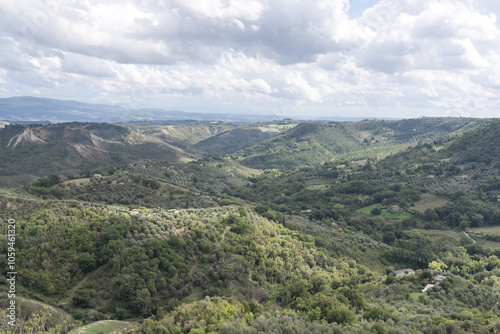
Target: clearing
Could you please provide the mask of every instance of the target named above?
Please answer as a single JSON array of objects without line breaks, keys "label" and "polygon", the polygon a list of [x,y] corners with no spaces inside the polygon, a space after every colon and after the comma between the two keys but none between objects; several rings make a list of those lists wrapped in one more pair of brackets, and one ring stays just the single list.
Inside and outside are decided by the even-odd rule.
[{"label": "clearing", "polygon": [[65,311],[61,309],[45,303],[36,300],[23,297],[17,298],[17,302],[22,313],[24,308],[28,311],[33,311],[38,312],[46,307],[50,314],[53,321],[57,323],[61,323],[65,321],[72,321],[73,317]]},{"label": "clearing", "polygon": [[358,213],[366,215],[370,215],[374,217],[378,215],[371,215],[371,211],[376,208],[380,208],[381,210],[381,214],[379,216],[383,217],[385,219],[402,219],[402,220],[414,217],[411,213],[404,211],[398,211],[394,212],[389,210],[390,209],[382,209],[382,208],[381,204],[374,204],[357,210]]},{"label": "clearing", "polygon": [[427,294],[419,292],[414,292],[416,293],[409,293],[409,299],[413,301],[419,301],[419,297],[423,295],[425,296]]},{"label": "clearing", "polygon": [[418,232],[419,234],[434,236],[451,238],[457,240],[455,241],[460,241],[461,239],[467,237],[459,230],[436,230],[428,229],[430,230],[424,229],[412,229],[404,232],[411,233]]},{"label": "clearing", "polygon": [[81,334],[86,333],[90,334],[101,333],[107,334],[116,331],[118,331],[135,326],[135,324],[131,322],[120,321],[114,320],[104,320],[102,321],[94,322],[78,328],[71,331],[70,334]]},{"label": "clearing", "polygon": [[489,234],[500,235],[500,226],[492,226],[488,227],[472,228],[468,229],[472,232],[477,233]]},{"label": "clearing", "polygon": [[430,194],[426,193],[425,193],[421,195],[421,200],[415,203],[415,205],[413,209],[422,213],[423,213],[428,209],[433,209],[444,206],[445,205],[449,203],[450,203],[447,199]]}]

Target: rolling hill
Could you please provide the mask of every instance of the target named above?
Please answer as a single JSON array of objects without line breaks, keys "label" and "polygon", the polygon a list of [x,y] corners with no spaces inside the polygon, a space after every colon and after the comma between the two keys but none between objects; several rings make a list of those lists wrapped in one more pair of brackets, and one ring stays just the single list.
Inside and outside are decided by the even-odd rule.
[{"label": "rolling hill", "polygon": [[193,147],[209,155],[224,155],[233,153],[250,146],[257,144],[276,135],[276,132],[264,131],[259,128],[249,128],[247,129],[236,129],[224,132],[211,137],[197,143]]},{"label": "rolling hill", "polygon": [[0,129],[0,167],[2,175],[11,175],[28,174],[40,176],[53,173],[58,174],[78,172],[87,169],[93,169],[108,165],[119,165],[143,159],[151,159],[168,160],[174,162],[184,158],[183,151],[156,138],[134,133],[129,129],[120,126],[102,123],[61,123],[52,125],[38,126],[10,125]]},{"label": "rolling hill", "polygon": [[237,152],[235,156],[243,164],[253,168],[283,168],[287,169],[305,165],[314,165],[329,161],[346,159],[351,160],[373,159],[393,153],[422,141],[430,141],[440,138],[445,138],[480,124],[483,120],[469,119],[429,118],[395,121],[369,121],[342,123],[337,122],[327,123],[301,123],[296,127],[274,137]]},{"label": "rolling hill", "polygon": [[[72,328],[101,331],[120,320],[121,333],[344,333],[494,333],[500,331],[500,239],[499,235],[500,205],[494,198],[500,191],[497,137],[500,121],[444,118],[395,121],[366,121],[354,123],[247,124],[239,125],[207,123],[197,123],[142,125],[139,130],[110,124],[68,123],[49,125],[9,125],[0,130],[0,155],[3,173],[33,173],[27,177],[43,176],[25,187],[14,189],[0,188],[0,221],[15,219],[17,287],[24,298],[36,299],[70,313]],[[226,157],[211,156],[187,161],[185,153],[166,140],[212,152]],[[7,286],[5,271],[0,272],[0,318],[6,318]],[[264,167],[276,166],[282,169],[261,171],[240,165],[260,156]],[[70,331],[48,322],[39,329],[51,333]],[[6,268],[8,243],[0,243],[0,260]],[[464,236],[468,228],[482,227],[483,235]],[[394,276],[395,269],[411,268],[412,275]],[[28,316],[33,323],[44,318],[34,309]],[[170,126],[171,138],[162,137],[164,126]],[[8,224],[0,224],[0,234],[8,234]],[[435,286],[425,294],[421,289],[434,282]],[[386,158],[356,161],[391,153]],[[434,281],[439,275],[447,277],[438,284]],[[68,174],[63,179],[48,173]],[[265,131],[275,136],[263,139]]]}]

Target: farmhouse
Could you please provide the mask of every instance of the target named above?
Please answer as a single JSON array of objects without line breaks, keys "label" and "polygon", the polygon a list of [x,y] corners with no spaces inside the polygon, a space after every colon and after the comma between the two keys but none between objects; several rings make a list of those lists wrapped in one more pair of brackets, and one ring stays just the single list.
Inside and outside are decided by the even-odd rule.
[{"label": "farmhouse", "polygon": [[392,205],[394,206],[391,206],[390,210],[394,212],[399,212],[404,210],[399,206],[397,205]]},{"label": "farmhouse", "polygon": [[435,284],[439,284],[443,282],[442,281],[447,277],[441,275],[437,275],[434,279]]},{"label": "farmhouse", "polygon": [[93,178],[98,179],[102,178],[102,174],[95,174],[94,173]]},{"label": "farmhouse", "polygon": [[134,216],[140,215],[140,214],[139,210],[135,209],[131,209],[133,210],[129,210],[128,213],[129,215]]}]

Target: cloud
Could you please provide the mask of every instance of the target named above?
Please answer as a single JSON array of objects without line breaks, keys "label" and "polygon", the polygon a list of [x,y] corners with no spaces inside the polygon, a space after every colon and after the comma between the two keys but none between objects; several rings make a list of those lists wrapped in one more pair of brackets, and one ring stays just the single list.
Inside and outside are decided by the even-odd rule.
[{"label": "cloud", "polygon": [[64,56],[62,63],[62,71],[69,73],[73,73],[97,77],[116,77],[116,74],[107,63],[98,59],[86,56],[75,54],[69,53]]},{"label": "cloud", "polygon": [[6,69],[10,71],[21,72],[26,72],[34,70],[35,68],[34,64],[31,62],[31,58],[25,53],[21,50],[22,48],[20,44],[12,38],[8,37],[0,38],[0,67]]},{"label": "cloud", "polygon": [[37,90],[42,96],[79,99],[91,102],[115,103],[137,107],[170,107],[192,111],[275,112],[280,114],[305,110],[321,113],[356,113],[361,116],[415,116],[427,113],[498,115],[500,80],[500,32],[498,18],[500,4],[491,0],[381,0],[350,18],[348,0],[321,0],[310,2],[295,0],[154,0],[100,0],[89,2],[69,0],[20,0],[0,2],[0,80],[4,89],[0,91],[1,96],[24,95]]}]

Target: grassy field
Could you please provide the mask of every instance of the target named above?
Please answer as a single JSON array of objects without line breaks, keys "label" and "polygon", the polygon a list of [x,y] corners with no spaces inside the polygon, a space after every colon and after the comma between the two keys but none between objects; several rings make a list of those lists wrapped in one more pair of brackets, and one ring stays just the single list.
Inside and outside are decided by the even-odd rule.
[{"label": "grassy field", "polygon": [[90,178],[80,178],[82,179],[77,179],[65,181],[62,183],[65,185],[74,184],[79,186],[83,185],[88,184],[91,182]]},{"label": "grassy field", "polygon": [[82,334],[84,333],[89,334],[104,333],[102,334],[112,333],[113,331],[117,331],[122,330],[126,328],[130,328],[134,326],[134,323],[122,321],[112,320],[104,320],[102,321],[94,322],[78,328],[70,332],[70,334]]},{"label": "grassy field", "polygon": [[494,226],[490,227],[486,227],[474,228],[470,228],[470,231],[475,233],[479,233],[490,234],[500,235],[500,226]]},{"label": "grassy field", "polygon": [[480,245],[483,247],[489,247],[493,249],[500,248],[500,242],[496,242],[491,240],[486,240],[485,238],[481,238],[475,237],[475,234],[481,234],[500,235],[500,226],[493,226],[489,227],[471,228],[470,229],[471,235],[478,243]]},{"label": "grassy field", "polygon": [[446,237],[454,239],[458,241],[460,241],[465,235],[461,232],[457,230],[436,230],[416,229],[412,229],[405,232],[412,233],[417,232],[424,235],[437,236]]},{"label": "grassy field", "polygon": [[419,301],[419,297],[422,295],[425,295],[425,293],[417,292],[415,293],[410,293],[409,295],[409,299],[413,301]]},{"label": "grassy field", "polygon": [[375,208],[379,208],[382,206],[379,204],[374,204],[372,205],[358,209],[357,212],[363,214],[370,215],[370,212]]},{"label": "grassy field", "polygon": [[324,184],[312,184],[314,185],[310,185],[305,188],[309,190],[323,191],[327,189],[327,186]]},{"label": "grassy field", "polygon": [[63,310],[42,302],[36,300],[23,297],[18,297],[17,301],[19,308],[22,312],[37,312],[41,311],[45,306],[51,314],[52,322],[57,323],[61,323],[65,321],[72,321],[73,319],[71,315]]},{"label": "grassy field", "polygon": [[[403,211],[397,212],[393,212],[387,209],[382,209],[380,216],[381,216],[385,219],[407,219],[413,217],[413,215],[407,212]],[[371,215],[371,211],[376,208],[381,208],[381,204],[374,204],[357,210],[358,213],[366,215]]]},{"label": "grassy field", "polygon": [[234,177],[229,177],[228,180],[229,183],[236,186],[240,187],[245,185],[246,183],[247,185],[247,181],[243,180],[242,178]]},{"label": "grassy field", "polygon": [[434,209],[445,205],[449,203],[450,202],[446,199],[430,194],[426,193],[421,195],[421,200],[415,203],[415,205],[413,209],[422,213],[423,213],[428,209]]},{"label": "grassy field", "polygon": [[499,249],[500,249],[500,242],[490,241],[491,240],[480,239],[476,238],[478,244],[484,248],[491,248],[492,250]]},{"label": "grassy field", "polygon": [[299,124],[294,123],[296,124],[270,124],[266,126],[269,128],[285,129],[289,129],[293,128]]}]

